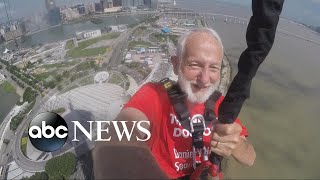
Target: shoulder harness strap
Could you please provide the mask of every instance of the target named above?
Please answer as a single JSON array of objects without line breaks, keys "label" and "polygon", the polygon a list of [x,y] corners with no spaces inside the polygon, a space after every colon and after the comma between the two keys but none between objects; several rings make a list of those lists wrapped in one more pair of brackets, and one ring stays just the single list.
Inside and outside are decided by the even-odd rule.
[{"label": "shoulder harness strap", "polygon": [[170,100],[173,105],[175,111],[177,116],[180,121],[181,124],[185,129],[190,130],[190,126],[189,122],[190,114],[184,101],[185,101],[186,94],[181,91],[180,87],[168,78],[166,78],[159,81],[161,82],[159,83],[163,84],[163,85],[167,92]]}]

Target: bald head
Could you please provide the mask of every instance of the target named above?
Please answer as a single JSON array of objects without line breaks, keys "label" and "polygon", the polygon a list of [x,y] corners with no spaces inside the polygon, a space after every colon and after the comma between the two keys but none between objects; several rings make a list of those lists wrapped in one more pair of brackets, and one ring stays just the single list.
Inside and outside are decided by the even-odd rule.
[{"label": "bald head", "polygon": [[209,48],[209,44],[213,48],[216,53],[217,56],[222,60],[224,52],[223,47],[220,36],[217,33],[217,32],[211,29],[207,28],[197,28],[199,29],[194,29],[181,36],[178,42],[177,51],[177,57],[180,62],[182,61],[188,52],[196,47],[200,47],[200,50],[203,50],[203,48]]}]

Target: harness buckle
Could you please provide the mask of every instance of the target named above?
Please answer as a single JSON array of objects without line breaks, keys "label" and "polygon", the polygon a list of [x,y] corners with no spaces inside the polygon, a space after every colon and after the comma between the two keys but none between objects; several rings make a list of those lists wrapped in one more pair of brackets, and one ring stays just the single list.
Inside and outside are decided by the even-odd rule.
[{"label": "harness buckle", "polygon": [[203,160],[206,161],[208,160],[208,154],[207,150],[204,145],[203,140],[203,133],[206,127],[205,125],[205,121],[204,117],[200,114],[197,114],[193,116],[190,121],[190,127],[192,135],[193,151],[193,166],[195,170],[196,168],[196,150],[201,151],[202,151],[203,156]]},{"label": "harness buckle", "polygon": [[160,79],[160,84],[161,82],[166,90],[170,89],[173,85],[173,84],[170,80],[169,78],[165,78],[161,80]]}]

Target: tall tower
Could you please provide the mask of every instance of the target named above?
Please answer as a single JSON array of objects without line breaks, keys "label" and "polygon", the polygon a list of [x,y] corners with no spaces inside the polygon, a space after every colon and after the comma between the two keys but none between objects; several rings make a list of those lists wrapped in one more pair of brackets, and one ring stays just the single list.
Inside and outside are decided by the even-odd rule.
[{"label": "tall tower", "polygon": [[60,23],[61,22],[60,9],[61,8],[57,7],[54,1],[55,0],[45,0],[46,7],[48,12],[47,17],[48,23],[51,25],[56,25]]},{"label": "tall tower", "polygon": [[53,1],[55,0],[45,0],[46,7],[48,11],[55,8],[56,6],[55,2]]}]

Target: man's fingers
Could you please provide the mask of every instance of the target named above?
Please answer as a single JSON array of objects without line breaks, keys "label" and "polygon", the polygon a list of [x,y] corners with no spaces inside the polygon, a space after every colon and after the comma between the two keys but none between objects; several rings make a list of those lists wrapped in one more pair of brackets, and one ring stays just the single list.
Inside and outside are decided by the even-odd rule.
[{"label": "man's fingers", "polygon": [[223,143],[215,141],[211,141],[211,152],[213,152],[219,155],[224,157],[232,155],[231,154],[232,150],[229,146],[231,145],[227,143]]},{"label": "man's fingers", "polygon": [[218,142],[218,141],[222,143],[238,143],[240,140],[240,136],[236,135],[231,135],[221,136],[218,134],[214,132],[212,136],[211,141],[214,141]]}]

